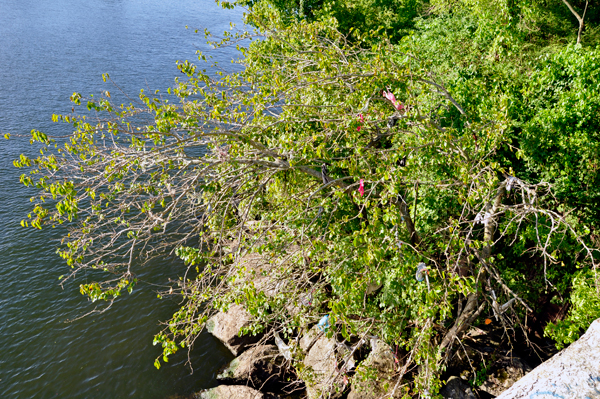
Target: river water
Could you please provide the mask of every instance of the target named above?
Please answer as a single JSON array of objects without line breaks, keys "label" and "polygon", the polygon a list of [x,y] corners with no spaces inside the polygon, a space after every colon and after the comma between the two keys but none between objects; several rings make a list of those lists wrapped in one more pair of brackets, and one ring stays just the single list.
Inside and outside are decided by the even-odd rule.
[{"label": "river water", "polygon": [[[172,398],[215,385],[216,370],[232,358],[229,352],[207,333],[200,337],[191,355],[194,374],[185,365],[187,354],[181,351],[159,370],[154,369],[153,361],[162,351],[152,345],[153,335],[160,330],[159,321],[167,320],[179,305],[172,300],[156,298],[156,285],[178,275],[183,265],[175,260],[167,260],[150,265],[139,274],[140,283],[130,295],[123,295],[108,312],[68,322],[92,309],[94,305],[79,294],[78,284],[87,280],[86,274],[60,288],[57,278],[70,270],[55,253],[62,230],[37,230],[22,228],[19,224],[30,209],[29,198],[34,192],[24,189],[18,182],[21,171],[14,168],[11,162],[21,153],[34,154],[35,148],[15,135],[27,135],[32,128],[54,135],[69,133],[67,125],[51,123],[52,113],[70,113],[71,107],[68,97],[76,91],[86,95],[116,89],[103,81],[100,74],[108,73],[124,91],[134,96],[142,89],[166,91],[177,75],[176,60],[196,60],[195,51],[203,48],[204,36],[193,33],[193,29],[208,29],[215,33],[229,29],[229,21],[240,22],[241,11],[223,10],[211,0],[0,0],[0,134],[11,133],[13,138],[0,141],[0,398]],[[232,49],[212,54],[223,64],[228,64],[236,54]]]}]

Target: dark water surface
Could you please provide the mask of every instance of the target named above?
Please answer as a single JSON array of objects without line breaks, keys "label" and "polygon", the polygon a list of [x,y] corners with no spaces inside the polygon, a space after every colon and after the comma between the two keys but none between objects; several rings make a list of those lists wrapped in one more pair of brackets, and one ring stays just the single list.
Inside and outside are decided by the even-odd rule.
[{"label": "dark water surface", "polygon": [[[35,150],[23,139],[0,140],[0,398],[166,398],[175,394],[185,394],[213,385],[216,370],[232,357],[218,342],[207,335],[201,337],[192,353],[193,375],[184,365],[187,358],[184,350],[158,371],[153,366],[153,361],[160,353],[160,348],[151,346],[153,335],[160,330],[159,321],[166,320],[178,306],[174,301],[156,298],[155,286],[180,273],[182,265],[175,261],[165,261],[146,267],[138,277],[142,280],[131,295],[124,295],[108,312],[66,323],[94,308],[78,291],[78,284],[87,280],[85,275],[61,288],[58,284],[58,276],[68,273],[67,267],[55,253],[62,230],[37,230],[21,228],[19,224],[30,209],[29,198],[32,194],[17,183],[21,171],[14,168],[11,162],[22,152],[31,153]],[[76,91],[86,95],[115,88],[101,80],[101,73],[107,73],[127,92],[135,97],[141,88],[167,90],[177,73],[175,60],[195,60],[195,50],[202,47],[204,37],[184,28],[207,28],[216,33],[227,29],[231,20],[240,21],[242,12],[222,10],[211,0],[0,0],[0,133],[26,134],[34,128],[50,134],[69,134],[68,126],[50,122],[52,113],[70,113],[69,96]],[[213,54],[226,65],[235,55],[232,50]]]}]

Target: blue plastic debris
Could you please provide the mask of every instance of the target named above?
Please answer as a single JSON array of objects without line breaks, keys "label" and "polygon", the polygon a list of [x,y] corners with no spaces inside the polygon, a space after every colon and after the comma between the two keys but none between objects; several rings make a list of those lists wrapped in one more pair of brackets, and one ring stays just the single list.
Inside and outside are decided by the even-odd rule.
[{"label": "blue plastic debris", "polygon": [[317,326],[322,331],[326,331],[330,326],[329,315],[324,315],[320,320]]},{"label": "blue plastic debris", "polygon": [[415,274],[415,276],[417,281],[422,282],[425,278],[425,276],[428,271],[428,270],[425,264],[425,263],[420,262],[417,266],[416,276]]}]

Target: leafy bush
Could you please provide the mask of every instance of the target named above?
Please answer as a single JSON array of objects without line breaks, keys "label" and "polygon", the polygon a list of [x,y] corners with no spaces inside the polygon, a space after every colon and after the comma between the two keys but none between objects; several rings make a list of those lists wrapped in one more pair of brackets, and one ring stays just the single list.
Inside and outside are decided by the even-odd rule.
[{"label": "leafy bush", "polygon": [[545,335],[553,339],[557,342],[557,348],[561,349],[566,345],[575,342],[594,320],[600,317],[600,293],[598,290],[599,275],[594,271],[583,271],[574,276],[570,300],[572,307],[566,319],[548,324],[545,331]]},{"label": "leafy bush", "polygon": [[[418,20],[410,13],[420,8],[418,2],[352,3],[315,4],[311,18],[295,18],[295,2],[288,11],[272,3],[256,2],[247,17],[256,30],[226,37],[219,45],[242,44],[242,71],[214,76],[188,62],[178,65],[184,76],[172,90],[178,104],[141,92],[137,103],[121,106],[111,103],[110,94],[88,99],[74,93],[72,101],[98,113],[98,122],[74,115],[55,116],[76,130],[59,150],[52,139],[37,131],[32,138],[42,144],[42,155],[33,160],[23,156],[14,165],[31,169],[21,181],[40,190],[27,224],[40,229],[45,224],[69,223],[72,228],[59,252],[73,269],[70,279],[86,268],[105,273],[105,281],[82,284],[81,292],[95,299],[115,300],[123,289],[132,290],[141,261],[173,252],[187,263],[181,280],[161,295],[182,295],[182,306],[154,340],[163,346],[164,361],[181,347],[191,347],[211,314],[242,303],[253,318],[252,333],[277,328],[294,335],[329,314],[332,326],[327,332],[351,340],[371,333],[410,353],[404,371],[412,364],[420,365],[413,387],[435,393],[444,364],[463,333],[485,315],[495,315],[510,326],[519,323],[545,290],[567,293],[576,265],[588,271],[597,268],[598,147],[598,51],[579,46],[560,49],[536,48],[515,19],[526,16],[527,7],[505,2],[458,3],[449,9],[440,6]],[[550,334],[565,343],[597,313],[597,302],[589,296],[587,302],[577,302],[569,321],[550,328]],[[405,38],[372,35],[370,24],[394,17],[405,7],[411,9],[397,23],[417,29],[410,35],[391,22],[386,27]],[[595,282],[575,280],[574,302],[595,289]],[[362,18],[365,23],[350,39],[347,34]],[[143,123],[142,113],[151,116],[151,123]],[[262,269],[247,260],[260,259]]]}]

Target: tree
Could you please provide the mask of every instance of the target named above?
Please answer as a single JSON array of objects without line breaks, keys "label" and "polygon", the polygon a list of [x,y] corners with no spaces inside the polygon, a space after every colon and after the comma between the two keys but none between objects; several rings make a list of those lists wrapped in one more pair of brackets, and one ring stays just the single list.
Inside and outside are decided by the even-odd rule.
[{"label": "tree", "polygon": [[[384,37],[346,36],[338,31],[336,19],[289,22],[275,9],[258,2],[247,17],[257,31],[227,38],[217,45],[250,42],[242,49],[244,70],[215,79],[187,61],[178,67],[187,77],[170,92],[180,100],[178,104],[141,92],[138,104],[115,106],[106,92],[103,98],[86,100],[74,93],[71,101],[97,113],[96,120],[76,115],[55,116],[76,128],[61,148],[53,149],[54,140],[37,131],[32,138],[44,145],[41,156],[33,160],[23,156],[15,165],[32,169],[20,180],[41,190],[28,223],[36,229],[48,224],[68,223],[70,230],[59,252],[73,269],[67,280],[86,268],[98,271],[98,281],[81,285],[81,292],[94,300],[114,301],[124,289],[133,290],[138,261],[175,252],[188,266],[178,284],[163,294],[182,295],[185,302],[154,340],[163,346],[164,361],[180,347],[191,347],[209,315],[242,302],[255,321],[250,330],[282,330],[291,335],[327,314],[335,327],[327,333],[340,332],[346,339],[371,333],[408,350],[409,356],[395,389],[401,389],[402,377],[410,364],[421,365],[414,390],[436,392],[440,383],[436,377],[465,330],[487,312],[508,329],[520,321],[537,294],[522,267],[525,262],[539,269],[534,273],[547,287],[570,276],[576,265],[595,272],[598,253],[586,230],[588,221],[572,218],[569,192],[564,199],[556,195],[557,183],[536,173],[522,174],[518,167],[537,162],[524,134],[523,148],[515,147],[513,134],[515,122],[505,93],[456,76],[412,50],[420,38],[395,46]],[[240,266],[239,259],[252,252],[270,261],[269,279],[276,282],[277,290],[268,292],[246,276],[252,271]]]},{"label": "tree", "polygon": [[285,0],[263,0],[261,1],[237,1],[238,4],[252,8],[273,7],[281,14],[283,22],[287,24],[292,24],[301,21],[311,22],[335,19],[338,30],[343,33],[359,32],[364,35],[371,33],[370,37],[374,42],[378,41],[377,35],[372,34],[377,31],[389,37],[392,42],[396,42],[408,34],[414,26],[415,21],[423,12],[426,8],[426,2],[419,0],[358,0],[350,1],[340,0],[336,1],[308,0],[293,1]]}]

